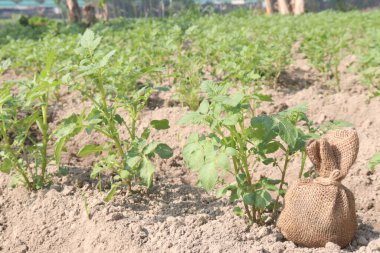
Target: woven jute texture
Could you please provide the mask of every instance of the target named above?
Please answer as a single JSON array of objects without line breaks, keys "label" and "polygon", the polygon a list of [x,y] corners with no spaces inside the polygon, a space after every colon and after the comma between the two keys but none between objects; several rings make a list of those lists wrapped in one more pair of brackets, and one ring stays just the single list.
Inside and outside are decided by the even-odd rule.
[{"label": "woven jute texture", "polygon": [[314,165],[320,176],[315,179],[305,179],[297,182],[289,188],[285,196],[284,207],[279,217],[277,224],[282,234],[288,239],[299,245],[310,247],[324,247],[327,242],[332,242],[344,247],[348,245],[351,241],[356,232],[357,226],[354,197],[351,191],[341,184],[341,180],[347,175],[348,171],[356,159],[359,146],[359,142],[357,134],[355,130],[347,129],[328,132],[323,138],[309,142],[306,149],[308,156]]}]

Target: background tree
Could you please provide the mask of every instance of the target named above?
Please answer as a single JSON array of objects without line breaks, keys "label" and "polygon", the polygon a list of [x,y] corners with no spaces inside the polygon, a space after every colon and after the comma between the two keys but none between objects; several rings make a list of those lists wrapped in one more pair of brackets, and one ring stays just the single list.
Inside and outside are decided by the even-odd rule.
[{"label": "background tree", "polygon": [[87,4],[83,9],[83,13],[84,21],[87,26],[90,26],[94,24],[96,20],[95,13],[96,11],[94,5],[90,4]]},{"label": "background tree", "polygon": [[290,13],[288,4],[286,0],[278,0],[278,9],[280,13],[280,14],[285,15],[289,14]]},{"label": "background tree", "polygon": [[304,13],[305,5],[305,4],[304,0],[295,0],[294,7],[293,11],[295,15],[299,15],[303,13]]},{"label": "background tree", "polygon": [[109,17],[109,12],[107,2],[107,0],[99,0],[99,9],[103,10],[102,11],[102,16],[105,21],[108,21]]},{"label": "background tree", "polygon": [[272,15],[273,12],[271,0],[265,0],[266,13],[269,15]]},{"label": "background tree", "polygon": [[81,10],[77,1],[78,0],[66,0],[66,4],[68,8],[69,14],[69,21],[71,22],[75,22],[77,23],[81,21]]}]

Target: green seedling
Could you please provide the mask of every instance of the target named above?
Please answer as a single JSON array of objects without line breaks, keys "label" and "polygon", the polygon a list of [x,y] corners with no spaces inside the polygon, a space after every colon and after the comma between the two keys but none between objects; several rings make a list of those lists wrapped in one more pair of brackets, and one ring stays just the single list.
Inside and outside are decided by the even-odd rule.
[{"label": "green seedling", "polygon": [[14,183],[23,185],[30,190],[37,190],[49,184],[49,176],[47,173],[47,167],[51,159],[47,152],[49,144],[53,137],[49,128],[48,119],[48,108],[52,91],[59,86],[59,82],[51,77],[51,72],[55,56],[54,53],[50,53],[46,58],[44,71],[36,75],[33,81],[22,82],[15,85],[8,83],[1,87],[0,110],[0,171],[14,175]]},{"label": "green seedling", "polygon": [[[166,144],[150,139],[151,129],[164,130],[169,128],[169,122],[165,119],[151,121],[149,126],[144,129],[140,135],[137,131],[137,124],[140,114],[144,109],[150,96],[155,89],[146,85],[131,94],[126,88],[127,79],[123,83],[113,82],[113,72],[111,60],[116,51],[102,53],[100,46],[101,38],[96,36],[91,30],[87,30],[80,39],[80,45],[77,50],[80,60],[79,64],[71,66],[71,71],[77,75],[64,77],[68,80],[71,80],[70,89],[81,91],[82,97],[91,102],[91,107],[88,113],[83,112],[79,115],[73,115],[64,121],[63,127],[58,130],[56,135],[58,139],[56,147],[56,157],[59,163],[65,142],[83,129],[89,134],[94,131],[106,137],[107,141],[102,144],[88,144],[81,148],[77,155],[83,157],[92,154],[104,154],[94,166],[91,175],[92,179],[100,176],[103,172],[108,171],[114,173],[111,188],[106,197],[108,202],[120,187],[125,188],[130,194],[134,182],[140,182],[148,187],[152,186],[155,168],[152,162],[152,158],[157,155],[163,159],[169,159],[173,154],[171,148]],[[120,127],[128,131],[128,137],[122,137],[120,133]],[[119,113],[121,111],[127,112],[127,117],[123,118]]]},{"label": "green seedling", "polygon": [[[269,213],[276,214],[280,206],[279,200],[280,196],[284,196],[286,183],[285,179],[289,164],[296,154],[301,152],[305,158],[304,147],[306,142],[312,135],[306,134],[303,129],[314,132],[309,121],[305,115],[306,107],[303,106],[289,109],[278,114],[255,116],[255,108],[264,101],[269,101],[270,97],[255,93],[249,94],[243,90],[232,95],[228,94],[229,85],[220,85],[210,82],[204,82],[201,89],[207,95],[196,112],[190,112],[180,120],[179,124],[197,124],[209,126],[210,131],[206,134],[194,134],[190,136],[186,145],[183,150],[183,156],[187,166],[198,173],[200,185],[209,192],[219,183],[224,186],[218,191],[219,197],[230,191],[230,201],[242,200],[244,208],[235,207],[234,212],[240,215],[244,212],[249,221],[263,224],[266,220]],[[281,178],[272,179],[264,177],[258,178],[255,174],[255,169],[259,164],[277,169],[281,172]],[[223,182],[223,176],[228,173],[235,177],[235,182],[227,185]],[[283,159],[276,158],[280,152]],[[250,122],[245,121],[246,118],[251,118]],[[304,162],[299,171],[303,170]],[[302,123],[305,127],[298,127]]]}]

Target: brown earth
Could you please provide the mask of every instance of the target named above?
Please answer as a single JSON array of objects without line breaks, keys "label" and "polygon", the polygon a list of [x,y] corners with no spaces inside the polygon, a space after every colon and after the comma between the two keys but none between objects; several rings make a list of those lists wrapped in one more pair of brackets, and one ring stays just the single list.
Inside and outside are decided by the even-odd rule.
[{"label": "brown earth", "polygon": [[[345,59],[341,65],[342,83],[340,92],[335,92],[325,88],[320,81],[320,75],[308,65],[301,56],[280,79],[281,85],[276,90],[270,89],[264,91],[273,96],[273,102],[262,105],[261,112],[271,113],[302,103],[307,103],[309,107],[308,116],[318,124],[331,120],[340,119],[353,123],[358,132],[360,140],[360,149],[357,161],[343,183],[355,194],[359,228],[352,243],[345,249],[330,243],[324,248],[314,249],[299,247],[285,239],[274,226],[256,226],[248,227],[243,219],[235,216],[232,211],[233,205],[226,199],[217,199],[196,186],[196,176],[185,167],[181,155],[181,150],[190,132],[197,131],[204,131],[204,128],[179,126],[175,124],[188,110],[170,102],[170,93],[158,93],[141,117],[139,128],[140,132],[153,119],[167,118],[171,123],[171,129],[153,133],[153,137],[169,144],[174,150],[174,157],[166,161],[156,160],[157,172],[155,176],[155,185],[148,195],[134,195],[129,197],[119,194],[110,204],[103,201],[104,193],[95,189],[96,181],[90,179],[89,175],[94,157],[80,159],[74,155],[84,143],[105,141],[101,136],[94,134],[90,136],[84,133],[79,135],[71,142],[63,161],[68,167],[68,174],[64,176],[57,175],[51,188],[31,193],[21,188],[13,189],[9,187],[10,178],[0,174],[0,252],[183,252],[367,252],[380,252],[380,171],[369,172],[367,168],[368,159],[380,149],[380,97],[369,100],[369,95],[356,76],[348,71],[348,63],[352,58]],[[61,101],[52,106],[53,127],[62,119],[74,112],[79,112],[84,106],[76,93],[63,95]],[[299,158],[292,162],[287,179],[291,183],[296,179],[299,165]],[[267,166],[257,169],[257,175],[277,176],[277,172]],[[52,164],[50,170],[54,174],[58,169]]]}]

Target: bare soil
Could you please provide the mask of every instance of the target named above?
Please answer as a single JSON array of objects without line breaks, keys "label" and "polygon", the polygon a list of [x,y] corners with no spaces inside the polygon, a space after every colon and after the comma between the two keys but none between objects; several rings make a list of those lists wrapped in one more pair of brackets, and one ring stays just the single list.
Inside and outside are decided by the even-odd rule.
[{"label": "bare soil", "polygon": [[[56,174],[54,183],[50,188],[35,192],[28,192],[21,188],[12,189],[9,185],[10,177],[0,174],[0,252],[24,253],[29,252],[279,252],[380,252],[380,171],[369,172],[367,168],[368,159],[380,149],[380,97],[370,100],[367,90],[360,84],[360,80],[347,69],[352,57],[344,60],[340,69],[342,81],[341,91],[337,92],[327,88],[320,76],[300,56],[285,74],[281,75],[279,88],[264,91],[273,96],[273,102],[262,106],[260,113],[273,113],[301,103],[307,103],[309,107],[308,116],[318,124],[331,120],[341,119],[353,123],[358,132],[360,140],[360,149],[357,161],[343,182],[355,195],[359,227],[356,237],[347,248],[341,249],[336,245],[328,243],[325,248],[311,249],[300,247],[291,242],[285,240],[274,226],[247,226],[244,220],[234,215],[232,211],[233,205],[226,199],[217,199],[196,186],[197,177],[185,167],[181,154],[181,150],[189,134],[194,131],[204,131],[204,128],[191,126],[187,127],[179,126],[175,123],[188,111],[170,100],[170,93],[158,93],[150,103],[149,108],[142,114],[139,126],[140,132],[153,119],[167,118],[171,123],[171,129],[160,132],[154,132],[153,137],[169,144],[174,150],[174,157],[166,161],[159,160],[155,161],[157,168],[154,181],[155,185],[147,195],[139,194],[127,197],[121,193],[110,203],[103,202],[104,193],[94,188],[97,182],[90,179],[89,174],[95,157],[80,159],[75,155],[81,146],[90,142],[103,142],[103,138],[97,134],[88,135],[84,133],[79,135],[71,142],[67,153],[63,158],[68,174],[64,176],[57,174],[58,169],[52,163],[49,171]],[[53,128],[62,119],[86,106],[75,93],[65,93],[61,100],[52,106]],[[287,179],[291,183],[296,179],[300,162],[298,158],[292,162]],[[269,166],[257,169],[257,175],[278,176]],[[11,74],[7,79],[15,79]]]}]

